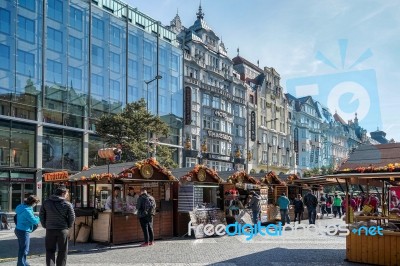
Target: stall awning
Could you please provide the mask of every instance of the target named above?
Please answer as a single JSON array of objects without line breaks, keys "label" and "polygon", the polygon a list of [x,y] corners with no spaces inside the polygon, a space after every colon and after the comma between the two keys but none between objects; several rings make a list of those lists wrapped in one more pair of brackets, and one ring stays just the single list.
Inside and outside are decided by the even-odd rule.
[{"label": "stall awning", "polygon": [[338,177],[328,178],[325,177],[327,176],[319,176],[317,177],[306,178],[295,180],[293,182],[294,184],[303,185],[310,185],[308,186],[317,185],[333,185],[344,184],[345,182],[345,180]]},{"label": "stall awning", "polygon": [[69,177],[70,182],[71,181],[78,181],[83,179],[87,179],[94,175],[110,174],[113,176],[117,176],[120,172],[133,166],[135,162],[127,162],[125,163],[114,164],[106,165],[96,166],[80,172]]},{"label": "stall awning", "polygon": [[324,177],[328,180],[332,180],[338,178],[342,180],[346,180],[350,183],[348,184],[359,185],[380,186],[382,185],[382,181],[385,181],[400,182],[400,172],[383,172],[379,173],[348,173],[344,174],[328,175]]}]

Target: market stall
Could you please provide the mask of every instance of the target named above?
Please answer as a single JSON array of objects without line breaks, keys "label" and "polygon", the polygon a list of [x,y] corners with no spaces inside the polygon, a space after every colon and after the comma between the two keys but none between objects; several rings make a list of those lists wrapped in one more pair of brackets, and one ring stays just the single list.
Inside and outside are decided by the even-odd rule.
[{"label": "market stall", "polygon": [[[71,178],[71,182],[76,182],[80,185],[85,186],[90,199],[85,201],[94,207],[99,211],[98,218],[93,221],[92,239],[95,241],[118,244],[141,241],[144,240],[139,221],[136,215],[137,212],[135,204],[129,201],[127,191],[133,191],[138,195],[142,187],[146,188],[148,193],[154,197],[157,205],[153,225],[155,239],[173,236],[173,214],[172,191],[173,183],[178,181],[168,169],[162,167],[153,157],[139,162],[119,164],[112,165],[114,172],[109,171],[102,173],[98,173],[88,175],[83,172]],[[111,196],[117,186],[121,192],[121,196]],[[111,198],[111,209],[107,210],[105,204],[107,198]]]},{"label": "market stall", "polygon": [[[221,193],[222,189],[221,185],[223,180],[219,176],[217,172],[210,168],[204,165],[196,165],[193,169],[179,169],[173,172],[175,175],[179,175],[178,202],[176,217],[177,217],[176,230],[179,235],[186,235],[188,232],[188,226],[189,222],[192,222],[193,227],[202,226],[208,223],[212,224],[225,223],[224,219]],[[194,229],[196,238],[200,238],[204,237],[203,230],[198,230]]]},{"label": "market stall", "polygon": [[235,216],[237,221],[252,224],[252,211],[248,208],[248,204],[250,200],[249,193],[250,191],[254,191],[261,196],[261,213],[260,218],[262,223],[267,222],[268,220],[268,186],[263,186],[261,182],[255,178],[251,176],[244,171],[237,171],[228,177],[224,186],[224,194],[225,198],[224,203],[224,209],[226,214],[229,215],[229,210],[232,200],[238,200],[243,208],[239,210],[239,214]]}]

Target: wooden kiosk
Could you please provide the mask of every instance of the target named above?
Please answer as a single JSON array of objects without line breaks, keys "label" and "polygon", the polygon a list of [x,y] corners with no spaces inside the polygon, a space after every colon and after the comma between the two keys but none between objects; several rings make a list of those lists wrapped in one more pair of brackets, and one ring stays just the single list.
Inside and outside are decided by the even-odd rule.
[{"label": "wooden kiosk", "polygon": [[[153,223],[154,235],[155,239],[173,236],[173,214],[172,191],[173,183],[178,181],[168,169],[162,167],[153,157],[139,162],[121,164],[120,168],[113,168],[120,171],[117,174],[113,173],[93,174],[88,177],[83,176],[70,180],[86,184],[95,183],[98,188],[104,185],[111,185],[110,191],[113,192],[115,186],[119,186],[123,194],[123,200],[129,187],[133,187],[136,193],[140,193],[142,187],[146,188],[148,193],[154,197],[157,205]],[[95,241],[116,244],[120,244],[141,241],[144,239],[138,218],[135,209],[127,209],[124,200],[120,210],[114,210],[114,197],[112,197],[112,210],[107,212],[102,208],[101,204],[94,204],[99,209],[98,218],[93,221],[92,239]],[[105,189],[103,186],[103,190],[99,191],[94,187],[97,202],[102,199],[102,193]]]},{"label": "wooden kiosk", "polygon": [[[184,174],[179,179],[178,198],[176,231],[179,236],[188,234],[188,225],[191,220],[194,226],[201,224],[202,223],[212,223],[217,220],[223,222],[224,216],[222,212],[222,204],[221,185],[223,181],[219,176],[217,172],[210,168],[204,165],[197,165]],[[196,217],[202,217],[200,222]],[[200,235],[194,235],[197,237],[204,237]]]}]

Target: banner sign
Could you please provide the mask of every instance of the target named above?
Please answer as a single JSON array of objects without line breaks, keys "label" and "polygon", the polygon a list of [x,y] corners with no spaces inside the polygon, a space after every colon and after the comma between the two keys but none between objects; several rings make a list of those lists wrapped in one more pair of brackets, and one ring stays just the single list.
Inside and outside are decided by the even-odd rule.
[{"label": "banner sign", "polygon": [[190,87],[186,87],[185,90],[185,125],[191,125],[192,121],[192,111],[191,107],[192,97],[192,92]]},{"label": "banner sign", "polygon": [[251,134],[250,132],[251,137],[251,141],[255,141],[256,139],[256,116],[254,111],[251,112],[250,128]]},{"label": "banner sign", "polygon": [[43,175],[44,181],[48,182],[57,181],[68,181],[68,172],[66,171],[61,171],[63,172],[59,172],[47,173]]}]

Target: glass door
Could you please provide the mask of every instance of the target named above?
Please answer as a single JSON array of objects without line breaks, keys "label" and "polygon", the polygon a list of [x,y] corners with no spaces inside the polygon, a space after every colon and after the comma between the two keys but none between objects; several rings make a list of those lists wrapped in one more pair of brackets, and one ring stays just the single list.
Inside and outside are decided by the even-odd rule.
[{"label": "glass door", "polygon": [[22,190],[23,192],[22,185],[23,184],[12,184],[11,195],[11,209],[14,211],[17,206],[23,202],[23,197]]},{"label": "glass door", "polygon": [[7,182],[3,183],[0,183],[0,211],[7,212],[9,211],[9,183]]}]

